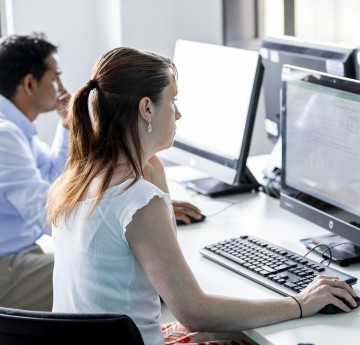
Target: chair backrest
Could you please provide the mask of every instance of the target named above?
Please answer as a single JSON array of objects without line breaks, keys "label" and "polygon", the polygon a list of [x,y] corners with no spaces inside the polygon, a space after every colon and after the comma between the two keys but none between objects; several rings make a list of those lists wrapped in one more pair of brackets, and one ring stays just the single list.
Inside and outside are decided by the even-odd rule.
[{"label": "chair backrest", "polygon": [[47,312],[29,311],[14,309],[0,307],[0,345],[52,345],[56,344],[69,345],[95,344],[104,345],[111,344],[144,345],[142,337],[137,327],[129,316],[121,314],[74,314]]}]

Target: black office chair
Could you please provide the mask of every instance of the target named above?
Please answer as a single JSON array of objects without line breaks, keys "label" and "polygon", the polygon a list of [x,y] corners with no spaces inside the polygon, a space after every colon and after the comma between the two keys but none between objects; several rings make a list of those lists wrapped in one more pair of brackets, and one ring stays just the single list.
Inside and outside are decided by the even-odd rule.
[{"label": "black office chair", "polygon": [[92,344],[107,345],[109,344],[144,345],[142,337],[136,325],[127,315],[117,314],[74,314],[47,312],[30,311],[0,307],[0,345],[52,345],[56,344],[67,345],[88,345]]}]

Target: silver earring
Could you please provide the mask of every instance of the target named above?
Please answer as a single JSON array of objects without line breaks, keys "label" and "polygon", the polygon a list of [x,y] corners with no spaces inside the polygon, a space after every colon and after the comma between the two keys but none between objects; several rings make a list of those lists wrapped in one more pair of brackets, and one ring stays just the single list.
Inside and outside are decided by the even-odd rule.
[{"label": "silver earring", "polygon": [[152,126],[150,121],[148,124],[147,130],[149,134],[150,133],[152,132]]}]

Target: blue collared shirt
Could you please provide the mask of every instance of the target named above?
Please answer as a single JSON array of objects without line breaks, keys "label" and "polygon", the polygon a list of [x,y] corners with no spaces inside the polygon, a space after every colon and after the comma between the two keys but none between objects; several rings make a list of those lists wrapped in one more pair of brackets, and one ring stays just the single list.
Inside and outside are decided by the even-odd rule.
[{"label": "blue collared shirt", "polygon": [[63,170],[67,159],[69,136],[68,131],[59,123],[53,143],[51,148],[43,142],[38,139],[35,127],[21,111],[8,99],[0,95],[0,257],[12,253],[16,253],[32,245],[44,233],[50,233],[50,229],[46,223],[46,200],[48,191],[51,184]]}]

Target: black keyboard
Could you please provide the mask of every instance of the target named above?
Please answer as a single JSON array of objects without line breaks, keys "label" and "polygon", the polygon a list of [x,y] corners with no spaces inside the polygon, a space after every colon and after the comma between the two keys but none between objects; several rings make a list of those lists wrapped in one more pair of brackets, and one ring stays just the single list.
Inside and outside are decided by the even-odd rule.
[{"label": "black keyboard", "polygon": [[357,278],[344,273],[307,258],[301,255],[257,237],[251,236],[242,236],[219,242],[206,246],[199,251],[203,256],[236,272],[279,293],[287,296],[296,294],[301,291],[318,275],[327,275],[336,276],[345,281],[350,285],[356,284]]}]

